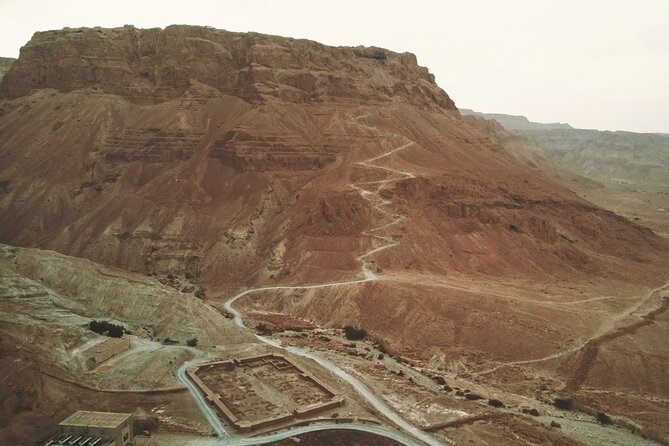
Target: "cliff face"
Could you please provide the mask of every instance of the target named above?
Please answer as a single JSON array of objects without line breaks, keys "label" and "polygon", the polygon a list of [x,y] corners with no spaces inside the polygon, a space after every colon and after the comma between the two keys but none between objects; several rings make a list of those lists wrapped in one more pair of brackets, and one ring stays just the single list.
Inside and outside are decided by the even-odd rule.
[{"label": "cliff face", "polygon": [[[400,170],[413,172],[422,180],[396,185],[409,190],[385,191],[412,216],[403,245],[388,256],[385,267],[403,268],[406,262],[437,273],[451,270],[499,275],[514,271],[533,274],[591,273],[599,268],[600,251],[645,263],[661,257],[662,244],[640,228],[599,212],[568,191],[548,182],[515,161],[484,133],[466,123],[426,69],[418,66],[414,56],[373,48],[335,48],[308,41],[255,34],[241,34],[200,27],[174,26],[163,29],[69,29],[39,33],[27,44],[1,84],[5,100],[0,101],[0,208],[2,215],[0,242],[51,249],[147,274],[175,275],[211,288],[272,281],[292,282],[350,278],[358,273],[356,258],[371,241],[362,234],[379,216],[351,185],[354,181],[378,180],[378,174],[355,163],[411,142],[411,153],[395,155],[387,161]],[[592,237],[590,228],[600,227],[603,218],[620,236]],[[435,230],[449,251],[448,255],[430,255]],[[623,237],[648,247],[641,256],[618,244]],[[561,218],[571,212],[582,217],[579,221]],[[473,250],[468,245],[483,241],[486,247]],[[523,262],[523,255],[538,258],[533,263]]]},{"label": "cliff face", "polygon": [[489,120],[494,120],[500,123],[505,129],[510,131],[523,130],[539,130],[562,129],[573,129],[568,123],[539,123],[530,121],[527,117],[518,115],[511,115],[495,113],[482,113],[467,109],[460,109],[462,115],[469,116],[475,116]]},{"label": "cliff face", "polygon": [[437,86],[426,68],[418,66],[415,56],[409,53],[400,54],[377,48],[329,47],[315,42],[251,33],[234,33],[205,27],[181,26],[145,30],[127,27],[112,29],[69,29],[36,33],[28,44],[21,49],[20,57],[2,85],[2,95],[9,98],[23,96],[37,89],[53,88],[63,92],[92,86],[106,92],[120,95],[134,102],[151,103],[176,98],[183,94],[195,80],[219,91],[254,103],[274,99],[293,102],[336,100],[360,102],[377,101],[381,102],[402,101],[421,107],[455,109],[454,105],[446,93]]},{"label": "cliff face", "polygon": [[4,76],[9,70],[15,59],[11,58],[0,57],[0,82]]}]

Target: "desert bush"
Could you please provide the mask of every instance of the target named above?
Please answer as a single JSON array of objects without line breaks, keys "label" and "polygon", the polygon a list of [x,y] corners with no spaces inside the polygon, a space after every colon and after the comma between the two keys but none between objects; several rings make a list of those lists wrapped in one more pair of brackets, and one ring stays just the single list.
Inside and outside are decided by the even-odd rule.
[{"label": "desert bush", "polygon": [[361,50],[359,49],[354,49],[354,53],[356,56],[366,58],[378,60],[387,60],[387,54],[384,50],[375,48],[366,48]]},{"label": "desert bush", "polygon": [[264,324],[260,323],[262,324],[258,324],[255,328],[258,333],[262,335],[270,335],[272,334],[272,330]]},{"label": "desert bush", "polygon": [[194,337],[188,340],[187,340],[186,344],[191,347],[193,347],[197,346],[198,342],[198,339]]},{"label": "desert bush", "polygon": [[559,397],[554,399],[553,404],[556,407],[563,410],[572,410],[573,408],[573,401],[571,398]]},{"label": "desert bush", "polygon": [[605,413],[600,411],[596,414],[596,418],[597,422],[603,425],[608,425],[613,423],[613,421],[610,416],[609,416]]},{"label": "desert bush", "polygon": [[350,340],[361,340],[367,338],[367,333],[364,329],[355,327],[348,325],[343,328],[344,332],[346,338]]},{"label": "desert bush", "polygon": [[473,401],[483,399],[483,397],[477,394],[473,393],[468,393],[464,396],[467,400],[471,400]]},{"label": "desert bush", "polygon": [[436,383],[440,385],[446,385],[446,380],[441,376],[435,376],[432,378],[435,382]]},{"label": "desert bush", "polygon": [[496,408],[503,408],[506,406],[500,400],[494,399],[489,399],[488,401],[488,405],[489,405]]},{"label": "desert bush", "polygon": [[121,338],[126,330],[123,326],[111,323],[108,321],[101,321],[93,320],[89,322],[89,329],[99,334],[105,334],[110,337]]},{"label": "desert bush", "polygon": [[528,414],[535,417],[540,415],[539,411],[535,408],[530,409],[526,408],[525,408],[521,410],[523,413]]}]

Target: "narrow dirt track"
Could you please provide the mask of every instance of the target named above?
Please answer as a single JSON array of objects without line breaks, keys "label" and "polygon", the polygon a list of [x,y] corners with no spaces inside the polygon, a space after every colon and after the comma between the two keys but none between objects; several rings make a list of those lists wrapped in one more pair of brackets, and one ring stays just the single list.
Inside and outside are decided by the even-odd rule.
[{"label": "narrow dirt track", "polygon": [[601,346],[623,336],[632,335],[637,332],[640,328],[653,324],[657,316],[663,313],[669,309],[669,297],[664,297],[659,307],[642,316],[640,320],[636,321],[624,326],[619,327],[614,330],[596,338],[591,339],[583,349],[578,359],[577,365],[572,376],[567,383],[566,389],[572,391],[578,390],[584,384],[588,377],[590,371],[594,365],[598,355]]},{"label": "narrow dirt track", "polygon": [[581,352],[575,371],[567,384],[567,389],[574,390],[582,385],[594,363],[600,345],[611,340],[634,332],[643,326],[651,324],[658,315],[667,310],[669,303],[666,297],[661,300],[659,306],[644,314],[636,316],[640,319],[617,327],[616,324],[634,315],[641,307],[658,294],[669,287],[669,280],[664,284],[649,291],[633,305],[607,322],[607,324],[591,337],[571,348],[545,357],[534,359],[508,362],[486,370],[473,373],[471,375],[485,375],[496,371],[504,367],[516,365],[523,365],[543,362],[559,358],[574,353]]},{"label": "narrow dirt track", "polygon": [[[245,290],[233,296],[225,302],[224,308],[233,315],[235,324],[246,330],[253,331],[244,324],[243,315],[233,307],[235,302],[247,295],[269,291],[290,290],[299,290],[347,286],[379,280],[379,276],[369,268],[368,259],[379,252],[397,246],[400,241],[378,233],[404,220],[406,217],[386,209],[392,203],[379,195],[379,187],[372,191],[363,187],[367,185],[382,185],[408,178],[414,178],[413,174],[374,164],[377,161],[412,146],[412,141],[378,156],[356,163],[360,166],[392,173],[394,177],[389,179],[351,184],[350,187],[358,191],[361,197],[369,202],[373,208],[391,220],[362,233],[376,240],[380,240],[382,244],[373,248],[357,257],[360,267],[361,277],[347,281],[302,285],[261,287]],[[292,354],[311,359],[352,386],[355,391],[373,407],[381,413],[401,431],[416,439],[419,443],[398,435],[391,430],[377,427],[373,428],[363,425],[332,424],[330,428],[337,429],[348,426],[353,429],[374,433],[388,437],[407,445],[426,444],[432,446],[443,446],[442,442],[407,421],[403,417],[360,381],[332,362],[311,351],[291,346],[283,347],[280,342],[261,336],[255,335],[258,340],[264,343],[284,350]],[[261,444],[267,442],[268,436],[253,438],[237,437],[233,434],[229,433],[185,373],[186,368],[203,360],[195,360],[181,366],[177,376],[191,392],[197,405],[211,424],[218,436],[228,444],[234,445]],[[324,429],[323,424],[319,426],[305,427],[301,432]],[[295,430],[276,434],[285,438],[296,434]],[[446,444],[455,445],[454,441],[445,439]]]}]

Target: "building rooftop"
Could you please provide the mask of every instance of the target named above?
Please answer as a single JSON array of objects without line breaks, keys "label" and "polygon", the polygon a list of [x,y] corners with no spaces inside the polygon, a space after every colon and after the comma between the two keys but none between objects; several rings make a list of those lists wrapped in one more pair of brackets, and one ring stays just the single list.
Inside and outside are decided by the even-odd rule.
[{"label": "building rooftop", "polygon": [[77,411],[61,422],[58,425],[73,426],[108,428],[116,428],[132,416],[132,414],[126,413],[100,412],[82,411]]}]

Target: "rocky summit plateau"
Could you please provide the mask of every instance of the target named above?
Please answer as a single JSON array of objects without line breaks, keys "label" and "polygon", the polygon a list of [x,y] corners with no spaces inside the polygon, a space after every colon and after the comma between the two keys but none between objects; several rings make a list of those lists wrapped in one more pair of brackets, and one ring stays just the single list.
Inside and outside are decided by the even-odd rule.
[{"label": "rocky summit plateau", "polygon": [[[549,153],[536,150],[547,132],[577,132],[567,125],[526,126],[512,133],[494,121],[464,116],[415,55],[373,47],[333,47],[306,40],[181,25],[162,29],[80,28],[35,33],[0,80],[0,411],[0,444],[44,445],[55,434],[59,422],[76,410],[133,413],[135,430],[159,445],[214,444],[261,444],[368,445],[539,444],[545,445],[662,444],[669,442],[669,346],[669,243],[658,222],[620,215],[612,202],[590,194],[606,174],[555,165],[557,156],[568,161],[572,141]],[[592,151],[579,150],[580,157],[592,159]]]}]

